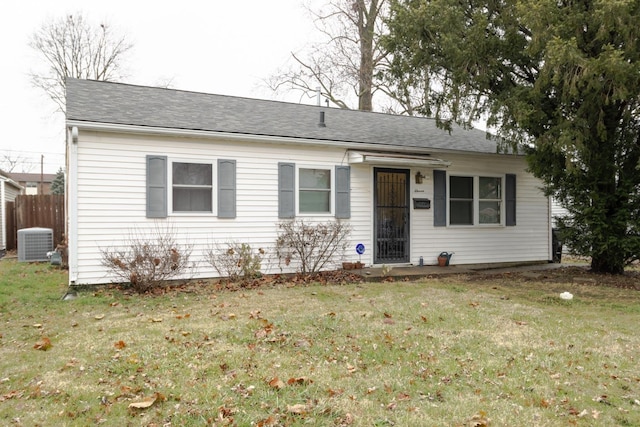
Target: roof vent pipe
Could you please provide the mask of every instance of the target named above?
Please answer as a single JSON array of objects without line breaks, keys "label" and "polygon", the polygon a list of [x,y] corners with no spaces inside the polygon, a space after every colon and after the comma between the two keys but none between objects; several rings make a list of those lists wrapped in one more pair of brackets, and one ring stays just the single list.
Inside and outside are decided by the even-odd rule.
[{"label": "roof vent pipe", "polygon": [[319,127],[326,127],[325,120],[325,113],[324,111],[320,111],[320,120],[318,124]]}]

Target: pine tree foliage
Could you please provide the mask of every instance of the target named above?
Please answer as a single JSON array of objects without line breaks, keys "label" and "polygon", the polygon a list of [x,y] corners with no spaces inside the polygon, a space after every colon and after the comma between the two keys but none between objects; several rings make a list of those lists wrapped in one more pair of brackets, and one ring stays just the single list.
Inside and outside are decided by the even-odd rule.
[{"label": "pine tree foliage", "polygon": [[51,193],[58,195],[65,195],[65,175],[63,170],[60,167],[51,185]]},{"label": "pine tree foliage", "polygon": [[442,126],[447,127],[455,122],[469,125],[477,119],[488,118],[488,124],[495,127],[504,144],[526,150],[530,170],[545,183],[547,194],[554,196],[571,214],[559,224],[567,245],[579,254],[591,256],[591,268],[597,272],[622,273],[626,265],[640,257],[640,25],[640,2],[636,0],[578,0],[574,1],[540,0],[534,2],[523,0],[395,0],[388,23],[390,33],[385,42],[393,57],[392,77],[400,81],[427,74],[432,93],[423,113],[436,116]]}]

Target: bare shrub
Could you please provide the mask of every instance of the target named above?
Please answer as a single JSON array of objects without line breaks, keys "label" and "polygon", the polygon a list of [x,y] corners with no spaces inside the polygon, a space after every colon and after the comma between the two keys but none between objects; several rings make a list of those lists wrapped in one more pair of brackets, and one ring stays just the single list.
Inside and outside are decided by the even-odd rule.
[{"label": "bare shrub", "polygon": [[225,277],[234,281],[240,279],[252,279],[261,276],[262,261],[265,254],[264,249],[260,248],[255,252],[249,244],[244,243],[240,244],[236,242],[228,242],[223,244],[216,243],[206,251],[207,259],[221,277]]},{"label": "bare shrub", "polygon": [[314,224],[307,224],[302,219],[278,223],[278,237],[276,243],[276,253],[281,267],[283,263],[288,266],[293,262],[298,262],[298,272],[305,274],[312,274],[321,271],[325,266],[338,264],[337,258],[342,256],[346,248],[351,230],[350,225],[338,221]]},{"label": "bare shrub", "polygon": [[123,283],[130,283],[133,289],[141,293],[161,284],[167,280],[174,279],[182,275],[191,267],[189,261],[192,251],[192,245],[182,245],[177,243],[174,230],[170,224],[164,226],[157,224],[152,230],[144,232],[135,228],[121,247],[101,249],[102,259],[102,265],[108,268],[113,275],[121,279]]}]

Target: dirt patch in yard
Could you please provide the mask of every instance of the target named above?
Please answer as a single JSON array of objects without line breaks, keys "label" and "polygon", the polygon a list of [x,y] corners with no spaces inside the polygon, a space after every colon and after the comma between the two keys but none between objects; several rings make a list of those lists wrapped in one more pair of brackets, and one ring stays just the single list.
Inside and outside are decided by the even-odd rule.
[{"label": "dirt patch in yard", "polygon": [[588,266],[573,266],[569,265],[560,267],[541,270],[529,270],[502,272],[483,272],[476,274],[468,275],[467,280],[473,282],[493,282],[500,280],[508,279],[519,282],[558,283],[570,283],[581,285],[601,286],[635,290],[640,291],[640,270],[636,265],[621,275],[601,274],[591,272]]}]

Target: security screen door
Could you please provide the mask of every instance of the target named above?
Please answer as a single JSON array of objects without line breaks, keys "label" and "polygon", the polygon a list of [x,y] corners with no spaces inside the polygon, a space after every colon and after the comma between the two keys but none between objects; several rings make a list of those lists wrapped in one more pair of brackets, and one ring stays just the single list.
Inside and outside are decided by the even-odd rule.
[{"label": "security screen door", "polygon": [[409,171],[402,169],[392,169],[374,168],[374,203],[375,207],[374,216],[375,231],[374,240],[376,242],[374,258],[376,264],[409,262]]}]

